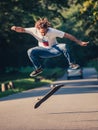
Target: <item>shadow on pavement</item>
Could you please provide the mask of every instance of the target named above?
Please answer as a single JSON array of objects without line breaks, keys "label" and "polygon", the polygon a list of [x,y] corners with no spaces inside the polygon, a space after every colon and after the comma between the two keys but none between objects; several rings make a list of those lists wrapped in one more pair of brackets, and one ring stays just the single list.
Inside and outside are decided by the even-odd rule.
[{"label": "shadow on pavement", "polygon": [[[64,87],[60,88],[54,95],[70,94],[76,94],[91,93],[98,93],[98,82],[97,80],[93,81],[95,80],[88,80],[84,81],[86,80],[82,80],[78,81],[80,80],[74,80],[68,81],[64,80],[66,81],[58,81],[54,83],[60,83],[64,84]],[[44,87],[43,87],[40,89],[38,88],[30,90],[20,93],[11,95],[0,99],[0,101],[14,100],[18,99],[27,98],[31,98],[40,96],[44,96],[48,91],[49,93],[50,87],[48,86]]]},{"label": "shadow on pavement", "polygon": [[79,114],[77,113],[82,114],[95,113],[96,113],[97,115],[98,111],[74,111],[76,112],[72,111],[66,111],[68,112],[63,112],[55,113],[57,112],[53,113],[48,113],[51,114]]}]

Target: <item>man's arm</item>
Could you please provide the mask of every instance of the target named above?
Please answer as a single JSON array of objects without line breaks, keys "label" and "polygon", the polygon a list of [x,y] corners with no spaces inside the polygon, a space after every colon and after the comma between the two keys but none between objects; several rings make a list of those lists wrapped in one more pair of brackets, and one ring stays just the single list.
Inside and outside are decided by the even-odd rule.
[{"label": "man's arm", "polygon": [[22,27],[20,27],[13,26],[12,25],[11,30],[18,32],[23,33],[25,32],[25,29]]},{"label": "man's arm", "polygon": [[84,42],[79,40],[75,37],[72,35],[68,33],[66,33],[65,32],[64,37],[69,39],[70,40],[74,41],[75,42],[81,46],[88,46],[86,45],[90,42]]}]

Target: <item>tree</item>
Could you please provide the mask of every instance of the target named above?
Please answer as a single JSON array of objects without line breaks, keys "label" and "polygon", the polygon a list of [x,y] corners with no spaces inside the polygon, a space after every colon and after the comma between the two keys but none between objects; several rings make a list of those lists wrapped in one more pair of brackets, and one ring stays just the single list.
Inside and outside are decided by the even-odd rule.
[{"label": "tree", "polygon": [[[26,34],[19,34],[10,30],[10,27],[13,25],[27,27],[34,26],[35,21],[40,17],[48,17],[49,21],[51,21],[52,25],[56,28],[62,29],[64,31],[71,33],[79,38],[85,39],[85,38],[88,34],[88,38],[90,35],[90,40],[96,43],[98,39],[96,34],[98,33],[96,29],[98,25],[98,20],[94,21],[93,19],[94,25],[93,27],[92,20],[89,19],[94,17],[93,16],[97,18],[97,8],[96,4],[93,5],[96,11],[91,15],[87,21],[87,11],[81,11],[80,6],[82,8],[85,1],[79,0],[65,0],[67,1],[61,0],[47,0],[39,0],[35,2],[35,0],[28,0],[30,1],[24,0],[8,0],[10,1],[5,0],[1,0],[0,3],[0,26],[1,24],[0,31],[0,62],[0,71],[7,67],[11,66],[14,67],[18,67],[26,65],[30,65],[30,63],[27,57],[27,52],[26,54],[27,49],[37,45],[37,43],[35,39],[31,36]],[[87,6],[87,10],[92,7],[89,3],[89,6]],[[71,49],[75,48],[74,44],[73,46],[72,44]],[[83,53],[84,49],[81,52],[81,58],[83,54]],[[86,33],[83,37],[83,32],[87,32]],[[61,42],[65,42],[65,40],[60,40]],[[98,2],[95,0],[93,3],[94,3]],[[90,50],[88,50],[90,55]],[[71,54],[74,55],[74,52]],[[78,10],[80,9],[80,13]]]},{"label": "tree", "polygon": [[83,19],[84,29],[86,33],[90,39],[90,41],[92,44],[92,54],[93,54],[97,55],[91,59],[94,59],[95,57],[96,66],[95,66],[98,71],[98,28],[97,30],[98,26],[98,0],[85,0],[81,1],[83,0],[79,0],[77,1],[81,3],[80,15],[81,14],[79,17],[79,18]]},{"label": "tree", "polygon": [[63,19],[62,15],[60,12],[61,9],[65,6],[67,6],[67,2],[56,0],[49,0],[47,3],[47,0],[40,0],[35,2],[35,0],[28,0],[30,1],[24,0],[8,0],[10,1],[4,0],[6,1],[1,0],[0,3],[0,26],[1,24],[0,31],[0,60],[2,61],[0,64],[0,71],[9,66],[13,66],[15,67],[29,64],[25,57],[27,56],[26,51],[27,49],[36,45],[36,42],[34,38],[28,35],[22,34],[21,35],[11,31],[10,29],[12,25],[27,27],[34,26],[35,21],[40,17],[42,17],[46,16],[50,19],[52,19],[53,24],[57,24],[56,25],[60,24]]},{"label": "tree", "polygon": [[97,36],[98,32],[98,28],[97,30],[98,26],[98,0],[84,0],[81,4],[80,13],[82,14],[79,16],[82,20],[83,18],[84,29],[86,32],[86,33],[90,38],[91,42],[95,44],[96,45],[98,45],[98,34]]}]

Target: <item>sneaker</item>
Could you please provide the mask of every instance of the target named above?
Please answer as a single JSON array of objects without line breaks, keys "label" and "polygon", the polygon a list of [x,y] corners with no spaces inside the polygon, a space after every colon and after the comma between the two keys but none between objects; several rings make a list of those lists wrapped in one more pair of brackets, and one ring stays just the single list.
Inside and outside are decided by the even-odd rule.
[{"label": "sneaker", "polygon": [[42,71],[42,68],[40,68],[38,69],[33,71],[30,75],[30,77],[34,77],[41,73],[42,73],[43,69]]},{"label": "sneaker", "polygon": [[71,69],[78,69],[80,66],[77,64],[72,64],[68,67]]}]

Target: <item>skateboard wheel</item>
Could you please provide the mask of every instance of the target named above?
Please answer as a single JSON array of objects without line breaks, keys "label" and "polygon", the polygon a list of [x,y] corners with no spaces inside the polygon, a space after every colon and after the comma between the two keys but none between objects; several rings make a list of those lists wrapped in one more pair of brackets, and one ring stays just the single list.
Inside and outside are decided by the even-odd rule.
[{"label": "skateboard wheel", "polygon": [[53,88],[56,86],[53,84],[51,84],[50,87]]},{"label": "skateboard wheel", "polygon": [[37,101],[42,99],[43,98],[39,97],[35,99],[37,100]]}]

